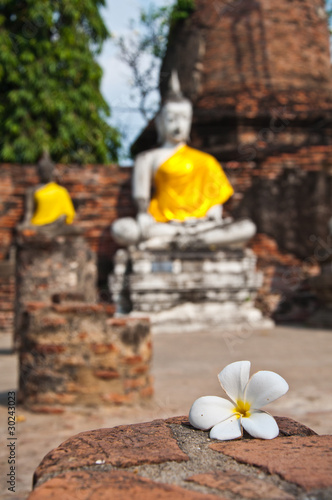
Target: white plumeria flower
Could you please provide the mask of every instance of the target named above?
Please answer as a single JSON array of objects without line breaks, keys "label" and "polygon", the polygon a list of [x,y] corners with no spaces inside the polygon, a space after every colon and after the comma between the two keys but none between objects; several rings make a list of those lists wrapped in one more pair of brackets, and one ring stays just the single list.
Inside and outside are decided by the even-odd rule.
[{"label": "white plumeria flower", "polygon": [[272,439],[279,435],[279,428],[274,418],[266,412],[259,409],[282,396],[290,389],[287,383],[280,375],[270,371],[260,371],[254,374],[249,380],[251,362],[247,361],[239,361],[227,365],[218,375],[221,386],[233,402],[220,397],[212,396],[207,396],[197,399],[192,406],[189,413],[189,421],[193,427],[203,430],[211,429],[209,438],[221,440],[229,440],[238,438],[242,436],[242,426],[252,437],[263,439]]}]

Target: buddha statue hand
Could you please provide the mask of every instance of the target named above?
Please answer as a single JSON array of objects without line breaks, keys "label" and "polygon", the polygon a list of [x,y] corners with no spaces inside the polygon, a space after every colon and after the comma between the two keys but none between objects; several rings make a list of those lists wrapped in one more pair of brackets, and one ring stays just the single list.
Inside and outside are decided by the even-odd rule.
[{"label": "buddha statue hand", "polygon": [[214,205],[208,210],[206,215],[208,219],[217,221],[221,221],[222,220],[223,206],[221,205]]},{"label": "buddha statue hand", "polygon": [[140,232],[140,239],[146,239],[150,237],[149,233],[149,229],[155,224],[155,220],[154,219],[150,214],[146,212],[143,212],[138,214],[136,219]]},{"label": "buddha statue hand", "polygon": [[130,245],[134,245],[138,243],[141,237],[140,230],[139,226],[135,219],[130,217],[127,217],[116,220],[112,225],[111,228],[111,233],[118,244],[126,246]]}]

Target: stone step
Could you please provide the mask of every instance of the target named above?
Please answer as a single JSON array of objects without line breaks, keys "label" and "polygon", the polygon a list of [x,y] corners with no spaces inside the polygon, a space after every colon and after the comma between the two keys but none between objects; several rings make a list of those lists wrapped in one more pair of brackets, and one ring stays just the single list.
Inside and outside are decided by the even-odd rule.
[{"label": "stone step", "polygon": [[225,301],[233,301],[239,303],[246,301],[256,295],[256,290],[247,288],[243,289],[230,291],[208,290],[191,290],[179,292],[174,291],[164,292],[166,291],[157,292],[159,291],[148,292],[131,292],[131,300],[135,303],[164,303],[168,301],[178,303],[182,301],[186,301],[186,297],[190,298],[194,301],[214,300],[222,302]]},{"label": "stone step", "polygon": [[262,282],[262,277],[260,273],[240,274],[232,274],[230,273],[221,275],[213,273],[182,273],[177,275],[161,273],[155,273],[150,275],[133,275],[129,276],[128,281],[130,288],[133,292],[141,290],[162,290],[169,289],[190,290],[219,289],[217,290],[227,289],[232,290],[237,289],[241,289],[245,287],[260,287]]},{"label": "stone step", "polygon": [[184,250],[144,251],[134,249],[129,251],[121,251],[118,257],[119,259],[123,260],[129,256],[131,260],[139,261],[140,260],[158,261],[167,260],[187,260],[185,261],[195,260],[200,261],[205,259],[219,262],[223,260],[227,261],[234,260],[241,260],[247,258],[255,258],[255,255],[251,249],[235,248],[227,248],[229,249],[217,250],[192,250],[188,249]]},{"label": "stone step", "polygon": [[[132,266],[132,273],[137,274],[174,273],[174,274],[195,272],[214,273],[220,274],[227,273],[243,273],[255,271],[256,266],[256,259],[245,259],[237,261],[233,260],[227,261],[197,260],[173,260],[169,259],[167,260],[157,261],[141,260],[133,261]],[[115,274],[120,274],[124,271],[122,267],[119,268],[115,267]]]}]

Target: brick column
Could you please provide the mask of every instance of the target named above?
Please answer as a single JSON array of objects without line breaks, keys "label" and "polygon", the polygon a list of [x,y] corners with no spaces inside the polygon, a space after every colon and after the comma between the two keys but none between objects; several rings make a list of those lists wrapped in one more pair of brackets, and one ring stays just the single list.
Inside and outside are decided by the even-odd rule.
[{"label": "brick column", "polygon": [[16,337],[20,355],[19,399],[27,407],[35,411],[46,412],[63,412],[66,405],[82,405],[95,406],[111,404],[129,404],[152,396],[153,390],[150,368],[152,345],[149,319],[143,318],[114,318],[115,307],[111,304],[97,304],[96,278],[97,274],[95,253],[91,250],[82,236],[75,234],[66,234],[50,237],[35,231],[26,230],[18,237],[17,269]]},{"label": "brick column", "polygon": [[66,405],[82,405],[93,406],[123,404],[129,404],[151,397],[153,393],[152,379],[150,375],[150,366],[152,354],[152,346],[149,319],[125,318],[121,319],[111,318],[115,308],[111,305],[76,303],[68,303],[49,305],[35,302],[26,304],[22,329],[22,341],[20,349],[20,370],[19,397],[26,407],[35,411],[56,413],[63,412]]}]

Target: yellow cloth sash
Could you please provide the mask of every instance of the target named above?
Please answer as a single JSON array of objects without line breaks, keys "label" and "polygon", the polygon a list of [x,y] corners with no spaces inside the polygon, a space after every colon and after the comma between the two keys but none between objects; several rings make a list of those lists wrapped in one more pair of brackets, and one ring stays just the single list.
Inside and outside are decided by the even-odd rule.
[{"label": "yellow cloth sash", "polygon": [[157,222],[166,222],[172,220],[183,221],[189,217],[203,218],[212,206],[225,203],[234,192],[221,166],[214,157],[185,145],[175,152],[173,156],[160,165],[155,174],[155,192],[149,207],[149,212]]},{"label": "yellow cloth sash", "polygon": [[36,207],[34,215],[31,221],[32,224],[37,225],[42,225],[49,224],[56,221],[61,216],[66,215],[66,223],[70,225],[73,221],[75,215],[75,211],[70,197],[66,189],[53,182],[50,182],[36,191],[34,197]]}]

